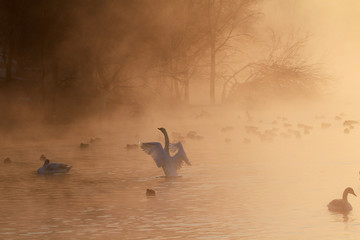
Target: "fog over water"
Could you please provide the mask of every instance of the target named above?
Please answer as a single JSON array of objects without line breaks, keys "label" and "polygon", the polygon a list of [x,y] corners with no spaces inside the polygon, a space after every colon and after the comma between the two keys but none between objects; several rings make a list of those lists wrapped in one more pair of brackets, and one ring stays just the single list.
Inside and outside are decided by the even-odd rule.
[{"label": "fog over water", "polygon": [[[360,151],[358,145],[360,138],[359,82],[360,32],[360,3],[356,1],[295,0],[259,1],[141,1],[128,2],[96,1],[58,4],[54,2],[36,2],[23,17],[19,17],[20,5],[1,1],[1,11],[7,15],[2,21],[1,40],[2,57],[0,121],[0,239],[290,239],[356,239],[360,237],[360,203],[358,197],[349,194],[348,199],[353,209],[348,212],[330,212],[326,206],[332,199],[341,199],[344,189],[351,186],[360,197]],[[163,170],[138,146],[141,141],[166,143],[160,127],[167,129],[171,143],[181,142],[192,166],[183,165],[177,172],[179,177],[165,177]],[[68,173],[38,174],[37,170],[45,163],[38,158],[43,154],[52,162],[73,166]],[[27,19],[35,21],[48,20],[33,35],[28,33]],[[6,59],[10,59],[10,48],[17,68],[10,77],[6,72]],[[5,26],[29,36],[29,41],[22,42],[19,35],[7,35]],[[48,14],[62,10],[62,18]],[[147,189],[155,190],[155,196],[146,196]],[[36,39],[48,40],[48,44],[38,45]],[[214,76],[212,71],[211,56],[215,58]],[[211,43],[214,39],[217,51],[212,52]],[[52,26],[61,26],[60,30],[49,31]],[[15,18],[21,24],[10,25]],[[12,163],[4,163],[9,157]],[[215,82],[210,84],[213,75]]]}]

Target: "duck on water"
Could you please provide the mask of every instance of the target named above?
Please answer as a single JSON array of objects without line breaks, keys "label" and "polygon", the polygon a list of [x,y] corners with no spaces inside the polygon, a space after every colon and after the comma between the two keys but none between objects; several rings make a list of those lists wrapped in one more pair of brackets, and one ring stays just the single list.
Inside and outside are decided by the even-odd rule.
[{"label": "duck on water", "polygon": [[[140,143],[140,146],[143,151],[151,156],[154,160],[157,166],[162,168],[167,178],[168,177],[176,177],[178,176],[177,172],[182,166],[184,162],[190,166],[191,164],[182,146],[181,142],[174,144],[169,144],[169,138],[167,132],[164,128],[157,128],[164,134],[165,140],[165,145],[163,149],[162,144],[158,142],[154,142]],[[176,154],[172,156],[170,154],[170,150],[172,152],[176,152]]]},{"label": "duck on water", "polygon": [[47,174],[62,173],[66,173],[73,167],[66,164],[60,163],[50,163],[50,160],[48,159],[43,155],[41,155],[40,160],[43,161],[44,161],[44,165],[37,170],[37,173],[40,174]]},{"label": "duck on water", "polygon": [[328,206],[328,210],[336,212],[348,212],[352,210],[352,208],[351,204],[347,201],[348,194],[354,194],[352,195],[357,196],[354,192],[354,190],[350,187],[349,187],[344,190],[342,199],[335,199],[330,202],[327,206]]}]

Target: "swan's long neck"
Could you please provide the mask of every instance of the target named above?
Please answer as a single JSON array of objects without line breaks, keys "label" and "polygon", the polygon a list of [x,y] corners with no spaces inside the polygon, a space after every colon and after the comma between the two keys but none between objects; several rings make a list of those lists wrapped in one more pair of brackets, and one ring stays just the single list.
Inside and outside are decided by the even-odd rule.
[{"label": "swan's long neck", "polygon": [[343,193],[343,200],[346,200],[347,201],[348,192],[346,189]]},{"label": "swan's long neck", "polygon": [[165,129],[164,129],[163,133],[165,137],[165,144],[164,151],[169,154],[169,138],[167,133]]}]

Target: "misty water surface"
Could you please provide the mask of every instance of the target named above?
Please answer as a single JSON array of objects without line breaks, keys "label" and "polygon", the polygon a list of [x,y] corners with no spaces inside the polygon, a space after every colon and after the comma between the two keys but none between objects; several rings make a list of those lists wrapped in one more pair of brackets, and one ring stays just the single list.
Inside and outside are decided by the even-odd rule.
[{"label": "misty water surface", "polygon": [[[166,179],[150,157],[140,150],[126,151],[125,144],[141,141],[163,141],[163,137],[156,128],[161,126],[155,122],[142,127],[137,123],[119,124],[110,131],[97,132],[102,139],[99,143],[91,145],[89,149],[81,150],[78,146],[80,142],[93,137],[84,133],[75,136],[36,142],[16,143],[4,141],[0,157],[11,156],[13,164],[0,166],[0,239],[311,239],[354,239],[360,236],[359,198],[349,197],[354,210],[347,215],[330,213],[326,206],[330,200],[341,197],[343,189],[351,185],[360,196],[359,175],[359,130],[356,126],[349,134],[344,134],[343,120],[336,120],[334,115],[319,116],[306,115],[301,120],[290,117],[282,119],[275,115],[247,120],[245,114],[233,115],[227,120],[216,120],[210,117],[196,118],[191,122],[173,123],[160,123],[168,129],[172,140],[172,132],[179,132],[185,137],[184,147],[193,166],[180,169],[180,178]],[[257,126],[262,131],[275,127],[285,132],[286,128],[296,129],[299,123],[309,123],[314,129],[300,137],[279,135],[271,141],[263,141],[243,129],[247,125]],[[62,162],[74,166],[69,174],[50,176],[38,176],[36,170],[43,164],[38,159],[42,153],[55,162]],[[200,140],[186,138],[189,130],[195,130],[204,138]],[[147,187],[156,190],[156,197],[145,197]],[[331,127],[325,129],[320,126],[322,122],[332,123]],[[293,125],[285,128],[284,122]]]}]

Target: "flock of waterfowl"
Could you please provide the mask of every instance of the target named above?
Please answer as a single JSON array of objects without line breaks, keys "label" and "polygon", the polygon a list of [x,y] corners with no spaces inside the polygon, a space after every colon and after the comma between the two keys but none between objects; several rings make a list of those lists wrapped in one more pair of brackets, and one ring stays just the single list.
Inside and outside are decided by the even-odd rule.
[{"label": "flock of waterfowl", "polygon": [[[65,173],[69,172],[72,167],[66,164],[60,163],[51,163],[49,159],[46,158],[44,154],[43,153],[40,157],[40,161],[44,161],[44,162],[43,166],[38,169],[37,172],[39,174],[50,174],[61,173]],[[4,164],[11,164],[12,162],[11,158],[8,157],[3,160]]]},{"label": "flock of waterfowl", "polygon": [[[316,127],[302,123],[292,123],[285,117],[279,116],[275,119],[267,123],[260,119],[256,124],[253,118],[247,111],[247,120],[248,124],[244,126],[245,137],[243,137],[242,142],[244,144],[250,144],[254,138],[264,142],[272,142],[278,137],[286,139],[292,139],[290,138],[301,139],[305,135],[309,135]],[[339,114],[332,119],[336,122],[331,123],[331,119],[325,120],[325,116],[316,116],[314,120],[320,121],[319,125],[321,129],[328,129],[334,126],[342,125],[344,134],[349,134],[360,122],[356,120],[344,120],[344,114]],[[354,191],[350,186],[344,190],[342,198],[333,200],[327,205],[328,210],[336,212],[348,212],[352,210],[352,207],[348,200],[348,194],[356,195]],[[225,134],[231,133],[235,128],[231,126],[227,126],[220,129]],[[231,143],[232,139],[226,135],[224,139],[226,143]],[[200,117],[207,116],[203,112]]]},{"label": "flock of waterfowl", "polygon": [[[293,138],[297,139],[301,139],[303,136],[311,134],[311,133],[316,127],[308,124],[300,123],[293,123],[284,117],[278,116],[277,118],[267,123],[261,120],[256,123],[252,118],[248,122],[244,127],[245,135],[242,142],[248,144],[252,142],[252,140],[257,139],[263,142],[271,142],[278,138],[289,139]],[[355,127],[359,122],[355,120],[345,120],[342,124],[344,134],[349,134]],[[320,129],[328,129],[333,126],[339,125],[343,117],[337,116],[333,119],[338,123],[335,124],[328,122],[323,121],[319,123]],[[220,129],[225,134],[230,133],[236,129],[231,126],[227,126]],[[233,140],[228,136],[224,137],[225,142],[229,143]],[[319,116],[315,118],[318,120],[323,120],[324,117]]]},{"label": "flock of waterfowl", "polygon": [[[162,168],[164,172],[166,177],[178,177],[177,170],[185,163],[190,166],[191,164],[185,152],[182,144],[180,141],[176,143],[170,143],[169,138],[167,132],[164,128],[157,128],[164,134],[165,140],[165,144],[163,149],[161,143],[157,142],[149,142],[137,144],[127,144],[127,150],[138,148],[139,145],[143,151],[151,156],[154,160],[157,166]],[[62,163],[52,163],[43,153],[40,157],[40,161],[44,162],[43,166],[38,169],[37,173],[41,175],[44,174],[57,174],[66,173],[70,171],[72,167],[66,164]],[[80,143],[80,148],[82,149],[91,147],[90,144],[100,141],[100,138],[93,138],[87,143]],[[148,196],[155,196],[155,191],[151,189],[147,189],[146,194]],[[8,157],[4,159],[4,164],[11,164],[11,159]],[[193,131],[191,134],[195,135],[197,133]],[[170,152],[175,154],[171,156]]]},{"label": "flock of waterfowl", "polygon": [[[178,177],[177,171],[181,168],[184,163],[190,166],[191,164],[184,150],[182,143],[186,140],[180,133],[176,132],[171,133],[178,143],[170,143],[168,134],[165,128],[157,128],[163,133],[165,140],[164,148],[159,142],[141,142],[138,144],[127,144],[125,149],[130,150],[141,148],[147,154],[151,156],[158,168],[162,168],[166,177]],[[270,142],[276,137],[279,136],[286,138],[292,138],[290,137],[300,138],[305,134],[310,134],[314,127],[301,123],[293,124],[288,122],[286,118],[282,117],[278,117],[271,122],[272,128],[261,131],[259,127],[250,124],[246,125],[244,130],[248,137],[243,137],[243,144],[251,144],[250,136],[257,136],[261,141]],[[348,194],[356,195],[353,188],[349,187],[344,190],[342,198],[333,200],[327,205],[330,211],[341,212],[347,212],[352,210],[352,206],[348,201]],[[70,171],[72,167],[66,164],[60,163],[52,163],[42,154],[39,159],[45,163],[37,171],[38,174],[43,174],[66,173]],[[344,129],[344,133],[348,134],[360,122],[353,120],[345,120],[343,123]],[[195,131],[189,131],[186,135],[187,139],[200,140],[204,138]],[[101,138],[91,138],[89,142],[80,143],[80,148],[83,149],[89,148],[91,144],[98,142]],[[228,133],[236,129],[231,126],[222,127],[220,132]],[[320,125],[322,129],[330,128],[333,124],[323,121]],[[146,189],[146,196],[155,196],[155,191],[152,189]],[[4,164],[11,164],[11,159],[8,157],[4,159]],[[207,117],[206,112],[201,112],[198,118]],[[338,121],[342,120],[342,116],[336,116],[334,120]],[[231,143],[231,138],[227,137],[224,142]]]}]

